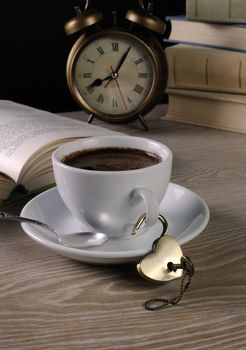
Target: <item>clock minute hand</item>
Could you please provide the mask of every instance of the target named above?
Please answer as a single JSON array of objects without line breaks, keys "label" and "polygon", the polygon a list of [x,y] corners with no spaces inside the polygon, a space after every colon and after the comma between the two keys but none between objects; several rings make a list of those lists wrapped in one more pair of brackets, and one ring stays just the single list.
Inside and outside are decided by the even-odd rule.
[{"label": "clock minute hand", "polygon": [[108,81],[104,86],[105,89],[113,79],[117,79],[118,76],[118,72],[123,64],[131,48],[131,46],[129,46],[127,50],[122,56],[120,60],[116,69],[117,70],[112,71],[111,78],[110,77]]},{"label": "clock minute hand", "polygon": [[129,46],[127,50],[122,56],[120,62],[119,62],[117,67],[115,71],[114,72],[114,73],[118,73],[118,71],[119,71],[127,56],[131,48],[131,46]]}]

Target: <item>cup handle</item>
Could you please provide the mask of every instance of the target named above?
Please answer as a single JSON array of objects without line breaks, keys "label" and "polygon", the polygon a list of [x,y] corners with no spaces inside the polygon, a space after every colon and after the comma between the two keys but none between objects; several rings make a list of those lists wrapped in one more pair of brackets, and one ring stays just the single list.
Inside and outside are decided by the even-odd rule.
[{"label": "cup handle", "polygon": [[145,205],[146,211],[145,227],[147,228],[152,226],[153,225],[158,221],[159,211],[159,205],[157,201],[157,199],[153,192],[145,188],[136,188],[132,193],[131,199],[133,204],[136,204],[140,202],[140,200],[143,200]]}]

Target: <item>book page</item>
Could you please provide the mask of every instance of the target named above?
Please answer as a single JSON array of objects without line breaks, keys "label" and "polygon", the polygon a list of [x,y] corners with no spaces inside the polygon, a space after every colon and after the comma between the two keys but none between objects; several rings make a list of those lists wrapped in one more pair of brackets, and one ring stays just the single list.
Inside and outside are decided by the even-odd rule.
[{"label": "book page", "polygon": [[22,168],[32,155],[45,145],[58,140],[69,138],[97,136],[98,135],[105,135],[116,134],[116,132],[80,121],[78,121],[51,113],[26,106],[9,101],[1,100],[0,103],[0,172],[4,173],[11,177],[14,181],[18,182],[18,178]]}]

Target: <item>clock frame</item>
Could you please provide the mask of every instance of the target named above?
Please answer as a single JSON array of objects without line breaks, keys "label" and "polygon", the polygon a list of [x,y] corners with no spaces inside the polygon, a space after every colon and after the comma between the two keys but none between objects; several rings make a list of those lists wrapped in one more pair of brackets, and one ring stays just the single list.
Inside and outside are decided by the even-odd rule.
[{"label": "clock frame", "polygon": [[[140,117],[140,119],[147,113],[157,104],[164,93],[167,79],[167,65],[163,48],[153,35],[148,35],[147,32],[143,34],[132,32],[128,29],[124,28],[109,28],[104,30],[85,33],[80,36],[73,46],[68,57],[66,71],[66,75],[69,88],[72,95],[76,101],[84,110],[90,114],[90,118],[95,117],[104,121],[114,123],[118,123],[130,121]],[[153,79],[151,87],[143,101],[134,109],[128,112],[116,114],[108,112],[106,113],[96,108],[85,100],[76,82],[76,65],[80,57],[83,53],[87,46],[96,41],[110,36],[114,36],[135,42],[143,48],[143,51],[147,53],[152,69]]]}]

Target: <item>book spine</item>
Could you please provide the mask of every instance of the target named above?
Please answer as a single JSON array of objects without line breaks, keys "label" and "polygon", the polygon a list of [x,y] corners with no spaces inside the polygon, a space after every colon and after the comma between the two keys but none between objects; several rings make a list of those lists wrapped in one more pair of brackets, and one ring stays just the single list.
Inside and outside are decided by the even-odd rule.
[{"label": "book spine", "polygon": [[187,19],[191,20],[206,21],[218,22],[227,23],[246,23],[246,0],[186,0],[186,15]]},{"label": "book spine", "polygon": [[165,49],[168,67],[168,77],[167,88],[173,88],[206,91],[246,94],[246,53],[243,53],[196,46],[183,45],[180,44],[169,47]]},{"label": "book spine", "polygon": [[165,116],[161,117],[161,119],[195,125],[209,127],[223,130],[236,132],[246,134],[246,122],[244,110],[245,110],[245,104],[238,103],[232,99],[231,101],[225,98],[219,99],[215,98],[211,99],[206,94],[203,96],[190,95],[186,94],[182,95],[179,90],[176,94],[174,89],[172,92],[169,92],[169,103],[167,112]]}]

